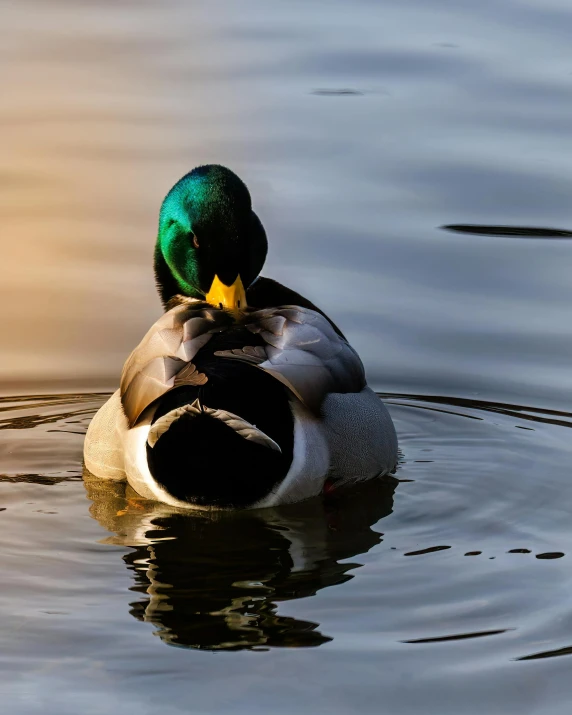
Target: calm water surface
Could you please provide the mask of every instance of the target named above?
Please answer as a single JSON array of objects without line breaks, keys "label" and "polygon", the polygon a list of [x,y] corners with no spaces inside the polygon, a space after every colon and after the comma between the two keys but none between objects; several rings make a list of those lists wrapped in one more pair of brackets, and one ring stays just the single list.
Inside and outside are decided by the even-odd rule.
[{"label": "calm water surface", "polygon": [[[481,226],[572,229],[572,6],[561,0],[323,2],[96,0],[7,0],[2,13],[0,52],[2,75],[0,186],[0,474],[0,693],[3,712],[13,715],[138,713],[436,713],[565,714],[571,707],[572,621],[572,243],[562,234],[486,229]],[[305,293],[334,317],[363,357],[371,384],[384,394],[399,432],[402,458],[394,479],[289,508],[194,518],[82,477],[82,437],[93,413],[115,387],[122,362],[160,311],[150,263],[160,201],[171,184],[196,164],[216,161],[229,165],[246,180],[271,241],[266,273]],[[444,225],[474,226],[470,231],[442,231]]]}]

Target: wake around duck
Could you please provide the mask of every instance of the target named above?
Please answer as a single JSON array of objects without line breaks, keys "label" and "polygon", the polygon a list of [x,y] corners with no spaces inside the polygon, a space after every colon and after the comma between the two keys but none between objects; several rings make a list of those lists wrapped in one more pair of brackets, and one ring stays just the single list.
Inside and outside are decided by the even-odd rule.
[{"label": "wake around duck", "polygon": [[166,311],[125,362],[119,390],[98,410],[87,432],[84,450],[85,465],[92,474],[103,479],[126,480],[140,496],[184,508],[260,508],[303,500],[347,482],[369,479],[392,472],[397,460],[397,439],[389,413],[377,395],[366,385],[362,361],[333,322],[308,300],[275,281],[259,276],[268,250],[265,232],[252,208],[248,189],[234,173],[218,165],[198,166],[173,187],[162,204],[155,258],[157,285]]}]

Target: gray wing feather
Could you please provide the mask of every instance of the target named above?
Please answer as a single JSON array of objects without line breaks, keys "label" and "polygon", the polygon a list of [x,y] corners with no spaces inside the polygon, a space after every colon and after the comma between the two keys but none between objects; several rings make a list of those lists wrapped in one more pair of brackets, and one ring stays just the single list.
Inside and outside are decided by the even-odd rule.
[{"label": "gray wing feather", "polygon": [[221,357],[236,359],[255,364],[282,382],[302,401],[315,412],[319,411],[326,394],[360,392],[366,385],[364,369],[359,357],[350,345],[334,331],[327,319],[315,311],[295,306],[284,306],[258,311],[249,315],[246,329],[264,339],[265,348],[248,347],[238,350],[216,352]]}]

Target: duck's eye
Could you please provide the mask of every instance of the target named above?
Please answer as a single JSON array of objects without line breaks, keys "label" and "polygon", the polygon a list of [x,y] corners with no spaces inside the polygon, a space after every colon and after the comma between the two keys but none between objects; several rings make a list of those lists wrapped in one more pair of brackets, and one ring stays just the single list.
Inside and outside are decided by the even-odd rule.
[{"label": "duck's eye", "polygon": [[199,248],[199,242],[196,236],[193,233],[192,242],[195,248]]}]

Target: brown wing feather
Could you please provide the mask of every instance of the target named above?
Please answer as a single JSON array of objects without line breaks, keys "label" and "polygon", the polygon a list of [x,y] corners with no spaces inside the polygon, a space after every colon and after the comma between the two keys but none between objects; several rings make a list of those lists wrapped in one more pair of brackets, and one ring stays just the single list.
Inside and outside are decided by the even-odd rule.
[{"label": "brown wing feather", "polygon": [[127,416],[130,428],[134,425],[141,414],[151,403],[173,388],[182,385],[202,385],[208,380],[207,376],[199,372],[191,361],[197,353],[210,339],[214,333],[224,330],[232,321],[229,315],[217,309],[206,307],[204,303],[187,301],[178,305],[163,315],[151,328],[137,347],[128,358],[123,368],[120,387],[122,405]]}]

